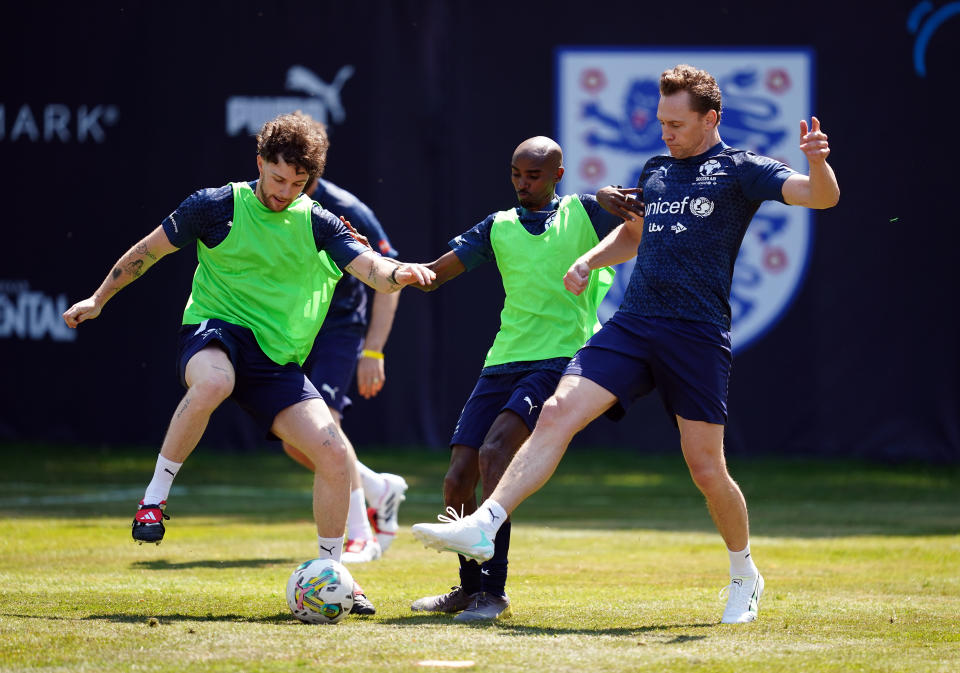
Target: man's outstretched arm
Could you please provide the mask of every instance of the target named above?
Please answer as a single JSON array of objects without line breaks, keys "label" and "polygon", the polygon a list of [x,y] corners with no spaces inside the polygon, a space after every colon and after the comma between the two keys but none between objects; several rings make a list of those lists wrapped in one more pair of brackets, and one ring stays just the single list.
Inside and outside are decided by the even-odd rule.
[{"label": "man's outstretched arm", "polygon": [[169,240],[161,225],[128,250],[115,264],[107,276],[92,296],[75,304],[62,315],[68,327],[74,328],[81,322],[95,318],[99,315],[107,301],[123,288],[139,277],[161,258],[178,249]]},{"label": "man's outstretched arm", "polygon": [[407,285],[429,286],[434,280],[437,274],[422,264],[403,263],[380,255],[371,251],[366,251],[356,256],[344,269],[344,270],[379,292],[389,293],[398,291]]},{"label": "man's outstretched arm", "polygon": [[435,279],[429,286],[417,286],[418,289],[428,292],[433,291],[437,289],[446,282],[458,276],[464,272],[466,268],[455,252],[451,250],[432,262],[423,265],[435,273]]},{"label": "man's outstretched arm", "polygon": [[575,261],[562,279],[567,290],[577,295],[581,294],[589,283],[591,272],[595,269],[618,264],[630,260],[636,256],[643,232],[643,217],[626,220],[592,248]]},{"label": "man's outstretched arm", "polygon": [[835,174],[827,161],[830,150],[827,136],[821,129],[818,118],[812,117],[809,131],[805,120],[800,121],[801,135],[800,148],[807,157],[809,165],[809,175],[796,174],[789,177],[783,184],[782,191],[785,202],[790,205],[797,205],[815,209],[823,209],[833,207],[838,203],[840,191]]}]

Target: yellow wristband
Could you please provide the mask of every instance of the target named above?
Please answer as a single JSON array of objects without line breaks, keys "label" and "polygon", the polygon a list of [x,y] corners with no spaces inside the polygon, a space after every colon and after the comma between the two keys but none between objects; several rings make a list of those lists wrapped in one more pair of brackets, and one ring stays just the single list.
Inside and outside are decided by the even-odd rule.
[{"label": "yellow wristband", "polygon": [[382,352],[364,349],[361,356],[375,359],[382,360],[384,359],[384,355]]}]

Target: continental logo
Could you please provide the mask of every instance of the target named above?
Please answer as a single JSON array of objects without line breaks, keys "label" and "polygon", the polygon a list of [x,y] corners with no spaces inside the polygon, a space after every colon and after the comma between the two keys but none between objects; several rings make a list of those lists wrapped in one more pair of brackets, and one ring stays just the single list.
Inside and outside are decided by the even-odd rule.
[{"label": "continental logo", "polygon": [[48,338],[54,341],[74,341],[77,337],[77,331],[67,327],[61,315],[69,308],[66,294],[51,295],[30,289],[29,282],[25,280],[0,280],[0,339],[17,339],[29,341],[40,341]]}]

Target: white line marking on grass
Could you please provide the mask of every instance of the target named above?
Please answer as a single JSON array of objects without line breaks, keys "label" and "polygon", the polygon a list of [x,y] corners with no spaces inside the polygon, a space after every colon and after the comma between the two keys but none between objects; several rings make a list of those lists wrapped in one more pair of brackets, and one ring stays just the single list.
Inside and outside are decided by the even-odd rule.
[{"label": "white line marking on grass", "polygon": [[420,666],[456,668],[465,668],[474,666],[475,662],[471,660],[461,660],[457,661],[447,660],[423,660],[416,663]]},{"label": "white line marking on grass", "polygon": [[[143,497],[144,489],[140,488],[100,488],[95,491],[41,495],[27,495],[14,497],[0,498],[0,507],[15,507],[46,506],[133,501],[137,502]],[[215,486],[200,486],[196,487],[174,486],[171,490],[171,496],[184,496],[189,495],[205,497],[244,497],[251,498],[260,497],[302,499],[308,499],[312,496],[310,490],[299,490],[251,487]]]},{"label": "white line marking on grass", "polygon": [[41,506],[109,502],[134,499],[139,500],[143,495],[143,489],[135,489],[102,490],[94,493],[78,493],[63,495],[26,496],[6,498],[0,498],[0,507],[18,507]]},{"label": "white line marking on grass", "polygon": [[[143,497],[144,488],[126,488],[102,486],[90,486],[90,491],[41,495],[26,495],[0,498],[0,508],[58,506],[62,505],[138,501]],[[172,486],[170,497],[183,496],[220,497],[311,499],[312,495],[309,489],[290,489],[247,486],[212,485],[208,486]],[[26,484],[21,482],[14,485],[0,483],[0,492],[15,490],[26,490],[49,491],[50,484]],[[412,494],[407,496],[407,502],[432,503],[441,504],[439,495],[420,496]]]}]

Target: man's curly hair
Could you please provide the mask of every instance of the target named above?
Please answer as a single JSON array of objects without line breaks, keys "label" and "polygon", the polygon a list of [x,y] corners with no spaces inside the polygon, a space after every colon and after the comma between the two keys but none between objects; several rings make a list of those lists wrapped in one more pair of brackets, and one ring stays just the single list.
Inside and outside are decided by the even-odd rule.
[{"label": "man's curly hair", "polygon": [[680,64],[671,69],[666,70],[661,74],[659,86],[661,95],[668,96],[683,91],[689,91],[691,109],[701,115],[705,114],[711,109],[716,110],[718,123],[722,112],[722,98],[720,89],[714,77],[704,70],[700,70],[686,64]]},{"label": "man's curly hair", "polygon": [[276,163],[280,157],[287,163],[291,164],[308,173],[308,182],[322,175],[325,168],[329,141],[322,127],[318,125],[308,116],[294,113],[281,115],[265,123],[257,137],[257,153],[266,160]]}]

